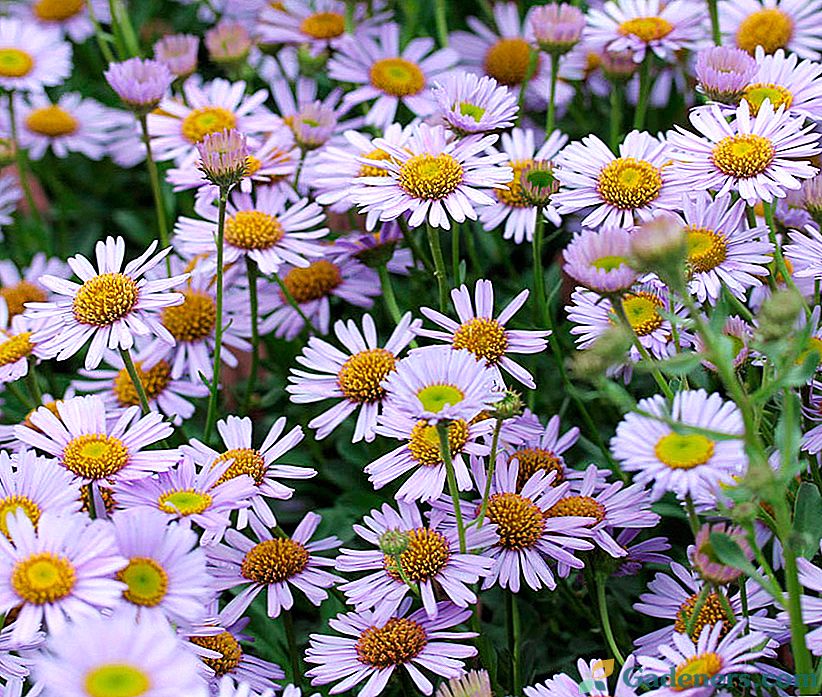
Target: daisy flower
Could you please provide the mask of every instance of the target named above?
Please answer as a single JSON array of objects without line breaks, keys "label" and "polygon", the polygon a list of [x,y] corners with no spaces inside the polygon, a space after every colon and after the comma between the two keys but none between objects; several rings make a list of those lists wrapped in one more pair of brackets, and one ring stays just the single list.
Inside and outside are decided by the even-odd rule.
[{"label": "daisy flower", "polygon": [[745,300],[747,288],[761,285],[770,272],[768,266],[773,260],[773,247],[768,240],[767,226],[748,227],[745,215],[745,200],[733,201],[730,192],[713,198],[706,190],[682,197],[682,214],[687,240],[687,263],[690,274],[689,291],[702,303],[707,301],[713,304],[717,301],[724,286],[739,299]]},{"label": "daisy flower", "polygon": [[429,37],[413,38],[404,49],[400,50],[400,26],[395,23],[386,23],[380,28],[378,36],[371,37],[362,33],[344,38],[327,67],[329,76],[333,79],[358,86],[343,99],[347,109],[372,99],[376,100],[367,111],[364,123],[383,129],[394,122],[399,105],[404,104],[415,116],[426,117],[436,110],[437,103],[428,87],[438,76],[443,75],[456,64],[458,57],[453,50],[446,48],[434,51],[435,41]]},{"label": "daisy flower", "polygon": [[612,572],[613,576],[617,577],[638,575],[648,564],[655,564],[670,567],[672,560],[665,552],[672,548],[666,537],[655,537],[642,540],[634,544],[634,540],[642,530],[628,528],[621,531],[616,538],[617,543],[625,549],[626,555],[618,559],[617,569]]},{"label": "daisy flower", "polygon": [[273,331],[277,337],[292,341],[305,328],[304,315],[311,324],[311,329],[321,334],[328,334],[330,322],[330,297],[337,297],[357,307],[370,308],[373,303],[372,298],[380,294],[380,285],[376,272],[351,258],[334,260],[324,258],[310,263],[308,267],[283,267],[279,277],[301,310],[302,315],[295,310],[281,291],[276,292],[274,299],[277,305],[270,317],[261,324],[260,330],[262,334]]},{"label": "daisy flower", "polygon": [[819,60],[822,48],[822,39],[814,29],[814,22],[822,8],[821,0],[738,0],[740,1],[719,3],[719,18],[724,44],[732,44],[754,56],[757,47],[762,46],[766,54],[772,54],[781,48],[811,60]]},{"label": "daisy flower", "polygon": [[332,689],[334,694],[344,692],[365,681],[365,685],[360,692],[361,697],[375,697],[382,693],[391,676],[401,668],[406,671],[418,689],[428,696],[433,692],[433,685],[419,668],[423,668],[445,679],[460,677],[464,673],[463,660],[476,655],[477,651],[473,646],[455,643],[477,637],[473,632],[456,632],[451,629],[468,619],[472,611],[459,608],[447,602],[441,602],[435,619],[429,618],[423,608],[407,616],[408,604],[396,615],[386,620],[377,621],[373,613],[369,611],[340,614],[329,622],[329,626],[344,637],[315,634],[310,635],[310,645],[306,652],[306,661],[317,666],[306,672],[313,686],[324,685],[340,680]]},{"label": "daisy flower", "polygon": [[503,397],[498,388],[495,372],[478,361],[472,352],[464,348],[427,347],[412,353],[397,364],[396,369],[382,382],[388,397],[386,408],[433,425],[458,420],[469,421]]},{"label": "daisy flower", "polygon": [[[227,204],[224,238],[225,255],[224,262],[231,265],[247,257],[256,262],[262,274],[277,274],[282,263],[302,267],[309,267],[309,259],[323,256],[323,249],[314,241],[327,235],[328,228],[316,228],[325,221],[325,215],[317,204],[305,199],[287,207],[288,198],[281,188],[257,187],[253,194],[234,190]],[[205,255],[216,256],[215,234],[219,209],[210,205],[201,205],[199,212],[205,220],[181,217],[175,226],[175,241],[184,254],[192,256]]]},{"label": "daisy flower", "polygon": [[788,230],[787,235],[791,242],[783,247],[786,264],[790,264],[789,270],[793,270],[793,275],[799,279],[814,280],[822,278],[822,241],[822,235],[816,227],[808,225],[802,230]]},{"label": "daisy flower", "polygon": [[166,97],[155,112],[148,115],[149,132],[152,138],[152,151],[157,160],[173,159],[178,166],[194,162],[197,157],[196,145],[209,134],[235,129],[249,136],[272,132],[282,125],[282,120],[262,106],[268,96],[267,90],[262,89],[246,96],[246,83],[242,81],[232,83],[221,78],[204,83],[195,78],[189,78],[182,86],[184,102],[175,97]]},{"label": "daisy flower", "polygon": [[437,104],[439,117],[458,135],[467,135],[473,133],[483,133],[512,127],[519,109],[516,96],[508,87],[499,84],[492,78],[459,71],[450,73],[432,87],[432,94]]},{"label": "daisy flower", "polygon": [[146,114],[158,106],[160,102],[166,95],[174,79],[173,75],[165,64],[156,60],[136,58],[132,58],[122,62],[112,62],[104,73],[105,79],[127,107],[138,115]]},{"label": "daisy flower", "polygon": [[[721,330],[722,334],[730,338],[732,343],[733,359],[733,366],[737,368],[745,363],[749,358],[751,351],[750,345],[754,336],[754,328],[737,315],[731,315],[726,320]],[[694,335],[693,348],[700,353],[708,353],[700,334]],[[710,370],[716,371],[716,367],[711,361],[703,360],[702,364]]]},{"label": "daisy flower", "polygon": [[[276,461],[302,441],[304,436],[301,426],[296,426],[281,438],[286,425],[286,417],[280,417],[273,424],[259,449],[253,447],[252,422],[248,417],[229,416],[224,420],[217,421],[217,429],[227,450],[219,453],[194,438],[181,448],[182,453],[191,457],[194,462],[205,470],[215,468],[228,460],[231,464],[218,480],[217,485],[246,474],[254,480],[258,490],[252,498],[251,508],[259,519],[269,527],[277,524],[265,498],[281,500],[290,499],[294,490],[280,483],[277,479],[307,479],[316,475],[316,471],[310,468],[287,465],[276,465]],[[244,526],[247,519],[246,511],[242,510],[239,517],[240,527]]]},{"label": "daisy flower", "polygon": [[0,297],[0,385],[13,382],[27,375],[29,371],[29,359],[39,355],[47,355],[33,340],[32,323],[23,316],[18,314],[10,319],[8,309],[4,300]]},{"label": "daisy flower", "polygon": [[71,74],[72,64],[71,58],[72,50],[70,44],[63,40],[60,31],[53,28],[45,29],[33,23],[14,18],[0,18],[0,86],[5,90],[27,92],[42,92],[44,88],[61,84]]},{"label": "daisy flower", "polygon": [[94,28],[86,3],[90,3],[97,20],[103,24],[110,24],[110,7],[106,0],[35,0],[31,2],[14,3],[8,8],[11,14],[37,24],[40,28],[50,30],[56,29],[78,45],[94,34]]},{"label": "daisy flower", "polygon": [[[732,483],[734,477],[744,473],[747,462],[742,440],[743,426],[741,414],[733,402],[723,401],[718,394],[708,394],[704,389],[680,391],[675,397],[670,411],[663,396],[657,395],[640,401],[636,409],[652,416],[629,413],[617,427],[616,434],[611,442],[611,450],[625,471],[634,473],[634,481],[641,484],[652,483],[652,498],[658,499],[667,491],[673,491],[681,498],[717,491],[720,485]],[[711,430],[738,437],[719,440],[688,430],[688,426]]]},{"label": "daisy flower", "polygon": [[[537,208],[529,203],[523,196],[521,179],[524,171],[537,162],[551,161],[567,142],[567,136],[557,130],[537,149],[535,142],[535,130],[515,128],[501,135],[501,151],[507,156],[513,175],[506,188],[495,189],[493,193],[496,200],[492,205],[482,207],[479,212],[479,219],[485,230],[493,230],[505,223],[502,234],[505,239],[513,239],[516,244],[532,240],[536,224]],[[556,226],[561,225],[561,219],[552,202],[542,208],[546,219]]]},{"label": "daisy flower", "polygon": [[291,131],[297,144],[304,150],[313,150],[322,146],[333,136],[346,128],[359,126],[362,120],[358,119],[341,122],[343,116],[347,110],[347,106],[342,102],[342,90],[338,88],[331,90],[321,101],[318,97],[318,85],[316,81],[308,78],[297,78],[293,89],[288,79],[276,78],[271,83],[272,94],[285,124]]},{"label": "daisy flower", "polygon": [[820,135],[813,132],[813,124],[803,128],[804,117],[792,117],[784,113],[784,106],[774,111],[769,99],[763,102],[755,119],[751,119],[750,106],[746,100],[742,100],[736,110],[734,118],[729,124],[718,104],[692,110],[689,120],[700,135],[693,134],[677,126],[668,138],[674,163],[671,167],[671,177],[677,184],[690,190],[714,190],[721,195],[735,190],[750,206],[761,201],[770,202],[775,198],[783,198],[788,190],[799,190],[802,180],[814,176],[819,170],[807,161],[822,151],[818,144]]},{"label": "daisy flower", "polygon": [[528,13],[527,19],[537,45],[546,53],[553,55],[563,55],[570,51],[580,40],[586,26],[586,16],[578,7],[563,3],[552,3],[534,8]]},{"label": "daisy flower", "polygon": [[113,493],[118,510],[144,509],[157,510],[165,514],[169,519],[194,524],[203,530],[201,544],[206,545],[221,539],[225,530],[231,525],[231,513],[251,507],[251,500],[257,493],[256,482],[252,477],[242,474],[223,480],[227,471],[234,466],[235,459],[227,459],[210,467],[197,468],[192,458],[185,455],[175,469],[159,473],[156,477],[144,478],[135,482],[115,483]]},{"label": "daisy flower", "polygon": [[38,655],[34,671],[36,681],[44,688],[43,697],[113,697],[117,695],[138,695],[142,697],[165,697],[172,694],[184,694],[188,697],[208,697],[209,693],[201,674],[197,659],[177,637],[168,622],[161,618],[144,618],[137,622],[132,610],[124,608],[112,615],[84,618],[50,636],[46,650]]},{"label": "daisy flower", "polygon": [[178,450],[142,450],[148,446],[169,437],[174,430],[156,411],[141,417],[139,407],[129,407],[116,416],[116,421],[107,415],[104,399],[95,395],[65,399],[56,403],[56,415],[44,405],[32,413],[24,423],[15,427],[15,435],[21,441],[47,453],[58,460],[60,465],[85,482],[97,482],[101,480],[131,481],[175,467],[179,457]]},{"label": "daisy flower", "polygon": [[[456,527],[447,531],[438,529],[435,523],[425,526],[416,503],[399,502],[397,510],[386,504],[364,517],[362,525],[354,525],[354,532],[377,550],[358,550],[343,548],[336,561],[336,569],[343,572],[370,572],[365,576],[340,586],[348,601],[359,611],[373,608],[376,620],[385,619],[396,613],[411,589],[399,574],[398,561],[405,578],[417,587],[428,617],[435,618],[439,608],[436,597],[445,597],[459,607],[465,608],[477,602],[477,598],[470,586],[489,572],[492,562],[486,557],[470,553],[460,554]],[[481,530],[472,527],[467,531],[466,544],[469,551],[486,545],[494,540],[489,528]],[[382,549],[382,535],[403,535],[407,546],[398,556],[391,556]]]},{"label": "daisy flower", "polygon": [[412,322],[410,313],[406,313],[383,347],[379,346],[375,323],[369,314],[363,315],[361,331],[353,320],[335,322],[334,332],[344,351],[317,337],[311,337],[296,362],[310,370],[292,369],[286,390],[291,396],[291,401],[299,404],[316,402],[331,398],[339,400],[334,406],[310,421],[308,427],[316,430],[316,439],[325,438],[353,412],[359,411],[352,442],[372,441],[379,412],[385,400],[386,391],[382,384],[386,377],[396,369],[399,354],[412,340],[420,320]]},{"label": "daisy flower", "polygon": [[[194,414],[195,408],[190,399],[207,397],[210,391],[203,383],[172,378],[172,368],[167,356],[154,351],[142,351],[134,356],[134,365],[151,409],[158,411],[166,416],[177,426]],[[99,394],[111,411],[140,404],[140,397],[120,355],[109,351],[105,359],[114,369],[78,370],[78,374],[86,380],[74,380],[72,384],[78,392]]]},{"label": "daisy flower", "polygon": [[32,637],[45,621],[50,632],[60,631],[68,619],[75,620],[83,616],[94,615],[98,609],[111,608],[119,601],[124,585],[113,578],[113,574],[125,564],[126,560],[118,554],[110,524],[103,521],[91,521],[82,515],[57,515],[44,512],[37,524],[37,531],[26,514],[14,514],[6,519],[8,538],[0,535],[0,611],[6,613],[15,608],[20,608],[14,624],[13,638],[23,640]]},{"label": "daisy flower", "polygon": [[510,358],[508,354],[530,354],[543,352],[547,345],[547,338],[551,332],[547,330],[534,331],[506,329],[506,324],[528,299],[529,291],[523,290],[494,318],[494,293],[492,281],[481,279],[475,285],[473,302],[468,288],[464,285],[451,291],[451,298],[458,317],[458,322],[431,308],[423,307],[420,311],[427,318],[442,328],[437,330],[415,329],[418,335],[449,343],[456,350],[465,349],[477,359],[496,372],[496,382],[502,383],[502,369],[530,389],[535,389],[536,385],[530,373]]},{"label": "daisy flower", "polygon": [[155,43],[153,47],[155,59],[165,64],[172,73],[179,78],[186,78],[195,71],[197,67],[199,46],[199,37],[188,34],[170,34],[163,37]]},{"label": "daisy flower", "polygon": [[804,116],[810,119],[819,119],[822,115],[822,65],[810,60],[800,60],[796,54],[785,55],[783,50],[779,49],[772,55],[766,55],[761,45],[756,48],[756,71],[743,91],[741,98],[748,102],[752,116],[756,116],[764,100],[769,99],[774,109],[785,106],[785,113]]},{"label": "daisy flower", "polygon": [[698,82],[697,89],[711,99],[728,104],[737,104],[757,71],[757,62],[743,50],[728,46],[712,46],[700,50],[697,55],[694,69]]},{"label": "daisy flower", "polygon": [[631,256],[631,233],[623,228],[605,226],[597,230],[587,228],[576,234],[563,252],[564,263],[563,270],[576,281],[586,288],[597,293],[604,294],[625,291],[632,287],[636,281],[638,274],[628,263]]},{"label": "daisy flower", "polygon": [[[10,174],[0,175],[0,227],[10,225],[13,221],[13,216],[23,195],[22,191],[19,187],[19,183],[17,177]],[[0,240],[2,240],[2,232],[0,229]]]},{"label": "daisy flower", "polygon": [[[67,267],[63,261],[55,258],[48,258],[43,252],[38,252],[33,256],[29,265],[21,270],[10,260],[0,260],[0,297],[6,301],[7,306],[10,317],[22,314],[27,302],[42,302],[48,299],[50,292],[41,283],[41,278],[46,275],[65,275]],[[0,191],[2,188],[2,178],[0,178]],[[0,224],[4,223],[0,217]]]},{"label": "daisy flower", "polygon": [[259,542],[255,542],[232,528],[225,533],[225,543],[210,546],[205,550],[211,565],[210,572],[216,589],[222,590],[244,586],[222,611],[223,620],[229,623],[236,621],[263,590],[267,592],[267,615],[272,618],[278,617],[283,610],[291,610],[294,601],[291,586],[299,590],[317,607],[328,597],[327,589],[335,585],[340,578],[322,569],[334,566],[334,560],[317,556],[317,552],[334,549],[342,543],[334,536],[310,542],[322,519],[315,513],[308,512],[290,537],[277,537],[254,516],[250,517],[250,526]]},{"label": "daisy flower", "polygon": [[467,219],[477,220],[476,206],[492,205],[494,201],[485,190],[505,187],[513,175],[513,169],[502,164],[507,157],[499,153],[482,154],[497,140],[497,135],[483,136],[476,135],[449,142],[447,131],[441,126],[432,127],[423,123],[416,126],[403,147],[398,147],[383,139],[376,139],[373,144],[390,156],[385,160],[370,160],[363,158],[360,162],[388,172],[388,176],[373,176],[361,177],[353,192],[354,201],[361,206],[361,212],[379,211],[381,220],[392,220],[411,210],[408,225],[415,228],[427,221],[433,227],[451,228],[450,220],[463,223]]},{"label": "daisy flower", "polygon": [[186,274],[151,281],[141,277],[165,258],[170,247],[154,255],[158,242],[154,241],[142,255],[123,266],[125,254],[125,242],[122,237],[107,237],[105,241],[99,241],[95,247],[98,270],[82,255],[71,257],[67,263],[83,283],[78,284],[59,277],[47,275],[41,278],[41,285],[66,299],[29,303],[24,315],[36,321],[48,319],[47,325],[33,335],[33,339],[48,356],[63,360],[77,353],[91,339],[91,344],[85,358],[85,369],[93,369],[101,362],[106,348],[129,350],[133,345],[135,336],[156,335],[171,344],[175,341],[156,316],[159,309],[183,303],[183,296],[179,293],[166,292],[184,282]]},{"label": "daisy flower", "polygon": [[583,227],[597,227],[604,225],[629,228],[640,221],[650,220],[658,209],[670,210],[679,207],[681,192],[673,183],[669,162],[671,158],[669,143],[647,133],[634,130],[627,134],[619,149],[618,157],[595,135],[590,135],[565,147],[556,158],[556,174],[560,182],[560,189],[553,197],[553,202],[560,214],[574,213],[578,211],[591,210],[582,221]]},{"label": "daisy flower", "polygon": [[[406,501],[432,501],[442,495],[446,480],[446,468],[442,458],[436,427],[423,420],[417,420],[397,410],[386,409],[380,416],[375,430],[377,434],[402,440],[403,444],[367,465],[365,471],[375,488],[379,489],[410,471],[411,475],[398,489],[395,498]],[[493,431],[493,419],[476,420],[454,420],[448,426],[449,447],[458,487],[460,491],[472,490],[473,484],[464,456],[489,454],[490,446],[482,440]]]},{"label": "daisy flower", "polygon": [[616,681],[616,686],[612,693],[608,688],[608,677],[610,673],[605,671],[605,661],[595,660],[588,662],[582,659],[577,660],[577,669],[582,680],[578,681],[563,673],[558,674],[543,683],[524,688],[525,697],[578,697],[583,694],[593,697],[638,697],[637,693],[633,688],[632,678],[636,668],[636,658],[631,655],[627,657]]},{"label": "daisy flower", "polygon": [[622,0],[618,2],[607,1],[601,9],[593,8],[589,11],[586,38],[593,43],[603,45],[605,50],[615,52],[627,50],[632,52],[634,61],[640,63],[644,60],[646,51],[650,50],[663,61],[669,61],[677,51],[684,49],[692,50],[707,38],[705,28],[706,13],[703,5],[681,0],[666,2],[659,0]]}]

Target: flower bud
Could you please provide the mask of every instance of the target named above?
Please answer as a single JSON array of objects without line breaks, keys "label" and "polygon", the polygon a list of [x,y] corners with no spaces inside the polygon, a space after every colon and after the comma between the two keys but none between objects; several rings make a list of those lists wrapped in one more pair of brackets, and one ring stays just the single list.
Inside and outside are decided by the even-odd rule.
[{"label": "flower bud", "polygon": [[236,66],[244,63],[252,46],[252,40],[245,26],[238,22],[225,20],[205,33],[205,43],[211,60],[222,65]]},{"label": "flower bud", "polygon": [[577,7],[563,3],[553,3],[537,7],[530,13],[529,22],[536,42],[541,50],[554,56],[560,56],[570,51],[579,41],[586,23],[585,16]]},{"label": "flower bud", "polygon": [[805,180],[800,191],[802,206],[811,216],[818,225],[822,228],[822,174],[817,174],[815,177]]},{"label": "flower bud", "polygon": [[495,403],[494,408],[491,412],[492,418],[499,419],[510,419],[519,416],[523,413],[525,406],[518,392],[509,389],[501,400]]},{"label": "flower bud", "polygon": [[395,557],[400,555],[408,548],[409,542],[409,536],[407,532],[397,529],[392,529],[384,532],[379,539],[379,546],[381,551],[388,556]]},{"label": "flower bud", "polygon": [[757,316],[757,337],[764,342],[776,341],[787,336],[794,328],[803,304],[801,296],[794,290],[789,288],[775,291],[771,296],[764,301]]},{"label": "flower bud", "polygon": [[667,213],[660,213],[656,218],[640,226],[632,236],[631,245],[631,266],[640,273],[654,273],[674,287],[678,287],[685,277],[685,262],[687,258],[687,240],[683,226],[677,218]]},{"label": "flower bud", "polygon": [[701,50],[697,55],[695,70],[699,82],[698,89],[711,100],[733,105],[738,104],[745,90],[755,75],[757,68],[757,63],[745,50],[728,46],[714,46]]},{"label": "flower bud", "polygon": [[717,557],[710,540],[710,536],[713,532],[727,535],[738,545],[749,560],[753,559],[753,553],[748,543],[745,531],[741,527],[728,525],[722,523],[704,524],[699,530],[696,536],[695,544],[690,553],[692,567],[706,582],[718,585],[726,585],[735,581],[742,575],[742,571],[733,567],[723,564]]},{"label": "flower bud", "polygon": [[197,69],[199,42],[199,38],[193,35],[181,34],[164,36],[154,46],[154,54],[156,59],[166,65],[173,75],[179,78],[184,78],[193,73]]},{"label": "flower bud", "polygon": [[104,75],[108,83],[128,108],[138,114],[146,114],[156,108],[167,92],[174,78],[171,72],[165,64],[156,60],[145,60],[138,58],[132,58],[123,62],[110,64]]},{"label": "flower bud", "polygon": [[632,337],[626,328],[621,323],[606,330],[595,342],[590,348],[576,353],[573,360],[572,371],[578,378],[593,382],[597,378],[601,376],[611,367],[621,362],[630,349],[632,342]]},{"label": "flower bud", "polygon": [[638,65],[634,60],[633,52],[629,50],[613,52],[605,50],[600,56],[600,66],[606,78],[614,82],[627,82],[635,73]]},{"label": "flower bud", "polygon": [[530,205],[544,207],[550,202],[550,198],[559,189],[559,182],[553,173],[553,168],[551,162],[544,160],[535,160],[524,167],[521,172],[519,180],[522,196]]},{"label": "flower bud", "polygon": [[200,157],[199,168],[208,180],[225,191],[241,181],[247,171],[248,155],[248,149],[245,136],[235,129],[231,129],[206,135],[197,146]]}]

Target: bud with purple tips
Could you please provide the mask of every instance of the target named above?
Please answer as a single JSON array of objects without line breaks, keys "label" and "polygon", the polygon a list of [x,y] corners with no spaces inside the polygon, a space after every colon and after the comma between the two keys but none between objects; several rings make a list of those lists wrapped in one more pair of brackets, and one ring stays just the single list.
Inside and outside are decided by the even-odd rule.
[{"label": "bud with purple tips", "polygon": [[174,78],[167,66],[160,61],[148,59],[132,58],[122,62],[110,64],[104,75],[108,83],[126,105],[132,110],[140,114],[145,114],[156,108],[167,92]]},{"label": "bud with purple tips", "polygon": [[199,167],[207,180],[225,191],[241,181],[246,174],[249,154],[245,136],[235,129],[231,129],[206,135],[197,146],[200,157]]}]

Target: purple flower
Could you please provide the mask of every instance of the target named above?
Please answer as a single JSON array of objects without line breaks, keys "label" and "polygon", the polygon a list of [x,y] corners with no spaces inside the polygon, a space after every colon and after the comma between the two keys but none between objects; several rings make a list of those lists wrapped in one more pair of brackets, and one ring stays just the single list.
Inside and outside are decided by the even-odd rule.
[{"label": "purple flower", "polygon": [[221,189],[227,189],[236,184],[246,175],[249,153],[245,135],[233,128],[218,132],[208,133],[196,145],[200,159],[198,166],[207,180]]},{"label": "purple flower", "polygon": [[695,66],[695,72],[699,82],[698,89],[711,99],[728,104],[737,104],[746,88],[749,84],[757,69],[756,61],[745,51],[731,46],[713,46],[698,51]]},{"label": "purple flower", "polygon": [[728,536],[739,546],[749,561],[753,559],[753,553],[748,542],[745,530],[738,526],[734,526],[722,522],[713,524],[703,524],[696,536],[695,545],[688,550],[692,566],[705,581],[717,585],[726,585],[735,581],[742,575],[742,571],[717,561],[717,556],[711,543],[710,538],[711,534],[716,533]]},{"label": "purple flower", "polygon": [[534,7],[528,15],[528,21],[535,40],[542,51],[554,55],[561,55],[568,52],[579,42],[586,24],[586,19],[584,13],[573,5],[552,2],[546,5]]},{"label": "purple flower", "polygon": [[432,88],[432,93],[437,103],[440,118],[456,133],[462,135],[488,132],[513,127],[518,110],[517,97],[508,87],[499,84],[492,78],[465,72],[453,72]]},{"label": "purple flower", "polygon": [[186,77],[195,71],[197,67],[197,57],[199,45],[199,38],[193,35],[181,34],[167,35],[154,44],[154,54],[156,59],[166,65],[173,75],[179,78]]},{"label": "purple flower", "polygon": [[629,264],[631,253],[631,235],[627,230],[617,227],[604,227],[598,230],[584,229],[577,233],[563,252],[564,264],[563,270],[583,286],[600,294],[607,294],[627,290],[637,281],[637,274]]},{"label": "purple flower", "polygon": [[123,62],[110,64],[104,74],[108,83],[126,105],[137,113],[144,114],[155,108],[165,96],[174,78],[167,66],[160,61],[148,59],[132,58]]},{"label": "purple flower", "polygon": [[225,19],[205,33],[205,44],[211,60],[219,64],[234,64],[243,62],[247,57],[252,45],[252,40],[244,24],[238,21]]}]

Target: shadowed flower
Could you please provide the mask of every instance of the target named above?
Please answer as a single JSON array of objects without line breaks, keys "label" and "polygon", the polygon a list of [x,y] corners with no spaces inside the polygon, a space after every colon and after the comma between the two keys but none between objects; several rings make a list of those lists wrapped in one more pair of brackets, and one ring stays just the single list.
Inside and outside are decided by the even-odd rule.
[{"label": "shadowed flower", "polygon": [[740,49],[728,46],[712,46],[699,51],[696,58],[695,71],[698,82],[698,89],[710,99],[727,104],[737,105],[757,70],[756,61],[746,52]]},{"label": "shadowed flower", "polygon": [[104,75],[108,83],[126,105],[139,114],[147,113],[156,107],[165,96],[174,78],[168,67],[160,61],[147,59],[132,58],[123,62],[110,64]]}]

